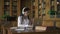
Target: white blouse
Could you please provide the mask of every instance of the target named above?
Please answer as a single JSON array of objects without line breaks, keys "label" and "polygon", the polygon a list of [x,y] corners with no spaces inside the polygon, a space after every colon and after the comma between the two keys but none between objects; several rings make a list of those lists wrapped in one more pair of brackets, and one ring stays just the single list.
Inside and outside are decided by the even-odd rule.
[{"label": "white blouse", "polygon": [[[22,16],[20,16],[18,17],[18,27],[20,27],[21,25],[28,25],[29,24],[29,19],[24,19],[23,22],[22,22]],[[22,23],[22,24],[21,23]]]}]

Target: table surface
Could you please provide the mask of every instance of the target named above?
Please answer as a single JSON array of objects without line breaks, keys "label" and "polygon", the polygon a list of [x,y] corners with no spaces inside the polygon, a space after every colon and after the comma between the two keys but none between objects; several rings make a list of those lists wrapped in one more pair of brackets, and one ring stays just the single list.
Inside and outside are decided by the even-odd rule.
[{"label": "table surface", "polygon": [[49,28],[45,31],[41,31],[35,30],[30,30],[18,31],[18,32],[14,30],[12,30],[10,29],[13,34],[41,34],[39,33],[44,34],[58,34],[56,33],[60,34],[60,28],[58,29],[56,29],[52,27],[47,27]]},{"label": "table surface", "polygon": [[22,32],[18,33],[16,32],[12,32],[12,34],[58,34],[56,33],[60,34],[60,32],[56,31],[34,31],[32,32]]},{"label": "table surface", "polygon": [[34,33],[32,34],[41,33],[60,33],[60,30],[55,30],[47,31],[49,30],[44,31],[40,31],[35,30],[31,31],[24,31],[20,32],[22,31],[16,32],[18,31],[12,31],[12,33],[16,34],[14,33],[18,34],[16,33],[25,34],[30,34]]}]

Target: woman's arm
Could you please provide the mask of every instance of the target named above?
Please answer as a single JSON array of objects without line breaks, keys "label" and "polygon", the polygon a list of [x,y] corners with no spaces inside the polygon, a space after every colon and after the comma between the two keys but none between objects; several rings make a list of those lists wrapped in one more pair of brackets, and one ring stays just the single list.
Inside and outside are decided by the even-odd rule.
[{"label": "woman's arm", "polygon": [[32,18],[31,20],[30,18],[30,23],[28,24],[33,25],[34,23],[34,18]]},{"label": "woman's arm", "polygon": [[19,27],[21,24],[21,16],[18,17],[18,22],[17,26]]}]

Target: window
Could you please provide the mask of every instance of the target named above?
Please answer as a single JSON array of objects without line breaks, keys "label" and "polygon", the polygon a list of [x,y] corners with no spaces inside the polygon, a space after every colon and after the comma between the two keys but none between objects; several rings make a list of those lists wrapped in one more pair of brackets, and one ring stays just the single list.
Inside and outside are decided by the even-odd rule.
[{"label": "window", "polygon": [[60,18],[60,0],[57,0],[57,8],[56,17],[59,18]]},{"label": "window", "polygon": [[17,0],[12,0],[12,16],[17,16]]},{"label": "window", "polygon": [[4,15],[10,15],[10,0],[4,0]]}]

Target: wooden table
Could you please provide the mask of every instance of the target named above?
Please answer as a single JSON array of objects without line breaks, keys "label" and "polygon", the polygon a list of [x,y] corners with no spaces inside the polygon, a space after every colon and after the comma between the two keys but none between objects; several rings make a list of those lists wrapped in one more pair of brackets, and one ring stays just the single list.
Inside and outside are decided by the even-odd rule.
[{"label": "wooden table", "polygon": [[49,30],[45,31],[35,31],[25,32],[21,32],[19,33],[15,31],[16,32],[12,32],[11,30],[8,30],[8,34],[60,34],[60,31],[57,30],[53,31],[47,31]]},{"label": "wooden table", "polygon": [[34,31],[25,32],[21,32],[19,33],[15,31],[11,32],[13,31],[8,27],[9,28],[2,27],[3,29],[3,34],[60,34],[60,30],[52,30],[40,31],[32,30]]}]

